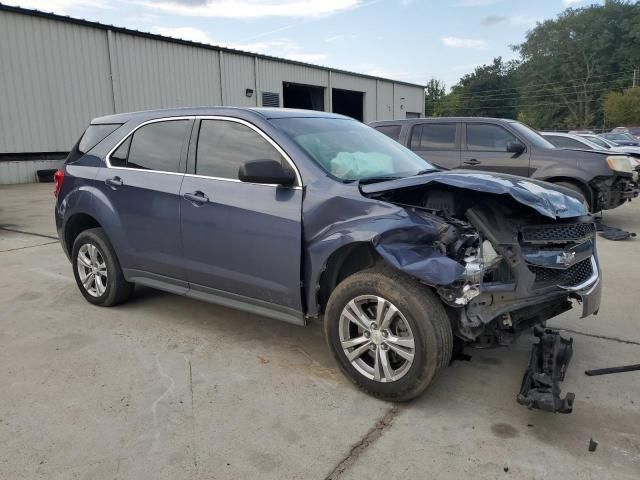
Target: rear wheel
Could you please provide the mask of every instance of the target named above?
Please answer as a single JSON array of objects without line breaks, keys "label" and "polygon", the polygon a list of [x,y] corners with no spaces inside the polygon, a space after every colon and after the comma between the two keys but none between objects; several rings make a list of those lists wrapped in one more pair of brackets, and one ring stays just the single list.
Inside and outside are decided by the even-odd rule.
[{"label": "rear wheel", "polygon": [[125,280],[115,253],[104,231],[99,227],[81,232],[74,241],[72,252],[72,260],[74,275],[78,287],[86,300],[95,305],[108,306],[114,306],[127,300],[133,291],[133,284]]},{"label": "rear wheel", "polygon": [[451,360],[453,339],[451,327],[442,303],[429,288],[399,272],[387,268],[368,270],[352,275],[339,284],[330,297],[325,314],[325,333],[328,344],[343,371],[355,384],[372,395],[389,400],[400,401],[410,400],[423,392]]}]

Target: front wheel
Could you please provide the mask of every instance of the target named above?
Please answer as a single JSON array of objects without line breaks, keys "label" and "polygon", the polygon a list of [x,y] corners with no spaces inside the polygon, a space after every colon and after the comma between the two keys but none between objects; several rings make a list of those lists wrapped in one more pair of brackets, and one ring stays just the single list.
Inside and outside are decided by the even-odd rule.
[{"label": "front wheel", "polygon": [[435,294],[427,287],[399,272],[389,269],[372,269],[352,275],[338,285],[329,299],[324,318],[326,339],[332,352],[343,372],[360,388],[373,395],[387,400],[404,401],[414,398],[422,393],[451,360],[453,341],[451,326],[443,306]]}]

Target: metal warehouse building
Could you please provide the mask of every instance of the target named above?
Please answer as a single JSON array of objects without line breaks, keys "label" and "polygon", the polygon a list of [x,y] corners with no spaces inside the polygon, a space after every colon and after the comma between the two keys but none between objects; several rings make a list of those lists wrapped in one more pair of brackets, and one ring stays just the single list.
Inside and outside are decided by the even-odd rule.
[{"label": "metal warehouse building", "polygon": [[55,168],[92,118],[113,113],[166,107],[216,105],[233,106],[273,106],[322,110],[345,114],[364,122],[422,116],[424,111],[424,86],[318,66],[279,58],[197,43],[31,10],[0,5],[0,183],[35,182],[37,169]]}]

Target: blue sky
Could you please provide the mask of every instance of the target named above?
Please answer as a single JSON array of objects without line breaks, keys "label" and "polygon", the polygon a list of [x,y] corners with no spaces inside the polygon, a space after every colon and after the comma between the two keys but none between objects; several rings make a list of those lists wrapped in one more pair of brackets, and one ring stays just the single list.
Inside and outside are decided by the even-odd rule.
[{"label": "blue sky", "polygon": [[132,0],[0,0],[2,2],[170,36],[235,48],[423,84],[433,77],[443,80],[449,88],[464,74],[498,56],[508,59],[516,57],[510,46],[522,42],[527,31],[539,21],[554,17],[568,7],[578,8],[598,1],[590,0],[338,0]]}]

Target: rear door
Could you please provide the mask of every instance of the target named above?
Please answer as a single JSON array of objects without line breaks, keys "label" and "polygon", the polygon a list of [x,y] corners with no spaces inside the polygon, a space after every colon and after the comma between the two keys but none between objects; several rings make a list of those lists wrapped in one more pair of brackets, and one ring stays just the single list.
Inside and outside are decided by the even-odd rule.
[{"label": "rear door", "polygon": [[434,165],[450,169],[459,168],[461,159],[460,138],[461,124],[457,123],[430,123],[414,124],[409,132],[408,147],[421,157]]},{"label": "rear door", "polygon": [[237,171],[247,160],[272,159],[282,162],[286,168],[294,168],[281,149],[255,126],[238,119],[222,117],[202,118],[194,131],[189,153],[189,172],[185,177],[181,191],[182,237],[188,281],[192,290],[220,296],[240,296],[240,300],[251,302],[255,300],[301,312],[301,222],[302,186],[286,187],[240,182]]},{"label": "rear door", "polygon": [[517,175],[528,177],[530,170],[529,160],[530,152],[527,147],[524,152],[518,154],[507,151],[507,144],[512,143],[520,143],[525,145],[516,135],[500,125],[489,123],[475,123],[468,122],[466,126],[465,140],[462,151],[462,159],[461,168],[467,169],[484,170]]},{"label": "rear door", "polygon": [[176,118],[151,121],[139,127],[119,144],[107,157],[108,167],[100,169],[96,179],[103,193],[115,210],[120,224],[112,226],[107,233],[115,244],[119,259],[127,277],[134,277],[145,272],[175,279],[184,279],[184,270],[182,266],[180,231],[180,189],[186,157],[187,139],[193,120],[188,118]]}]

